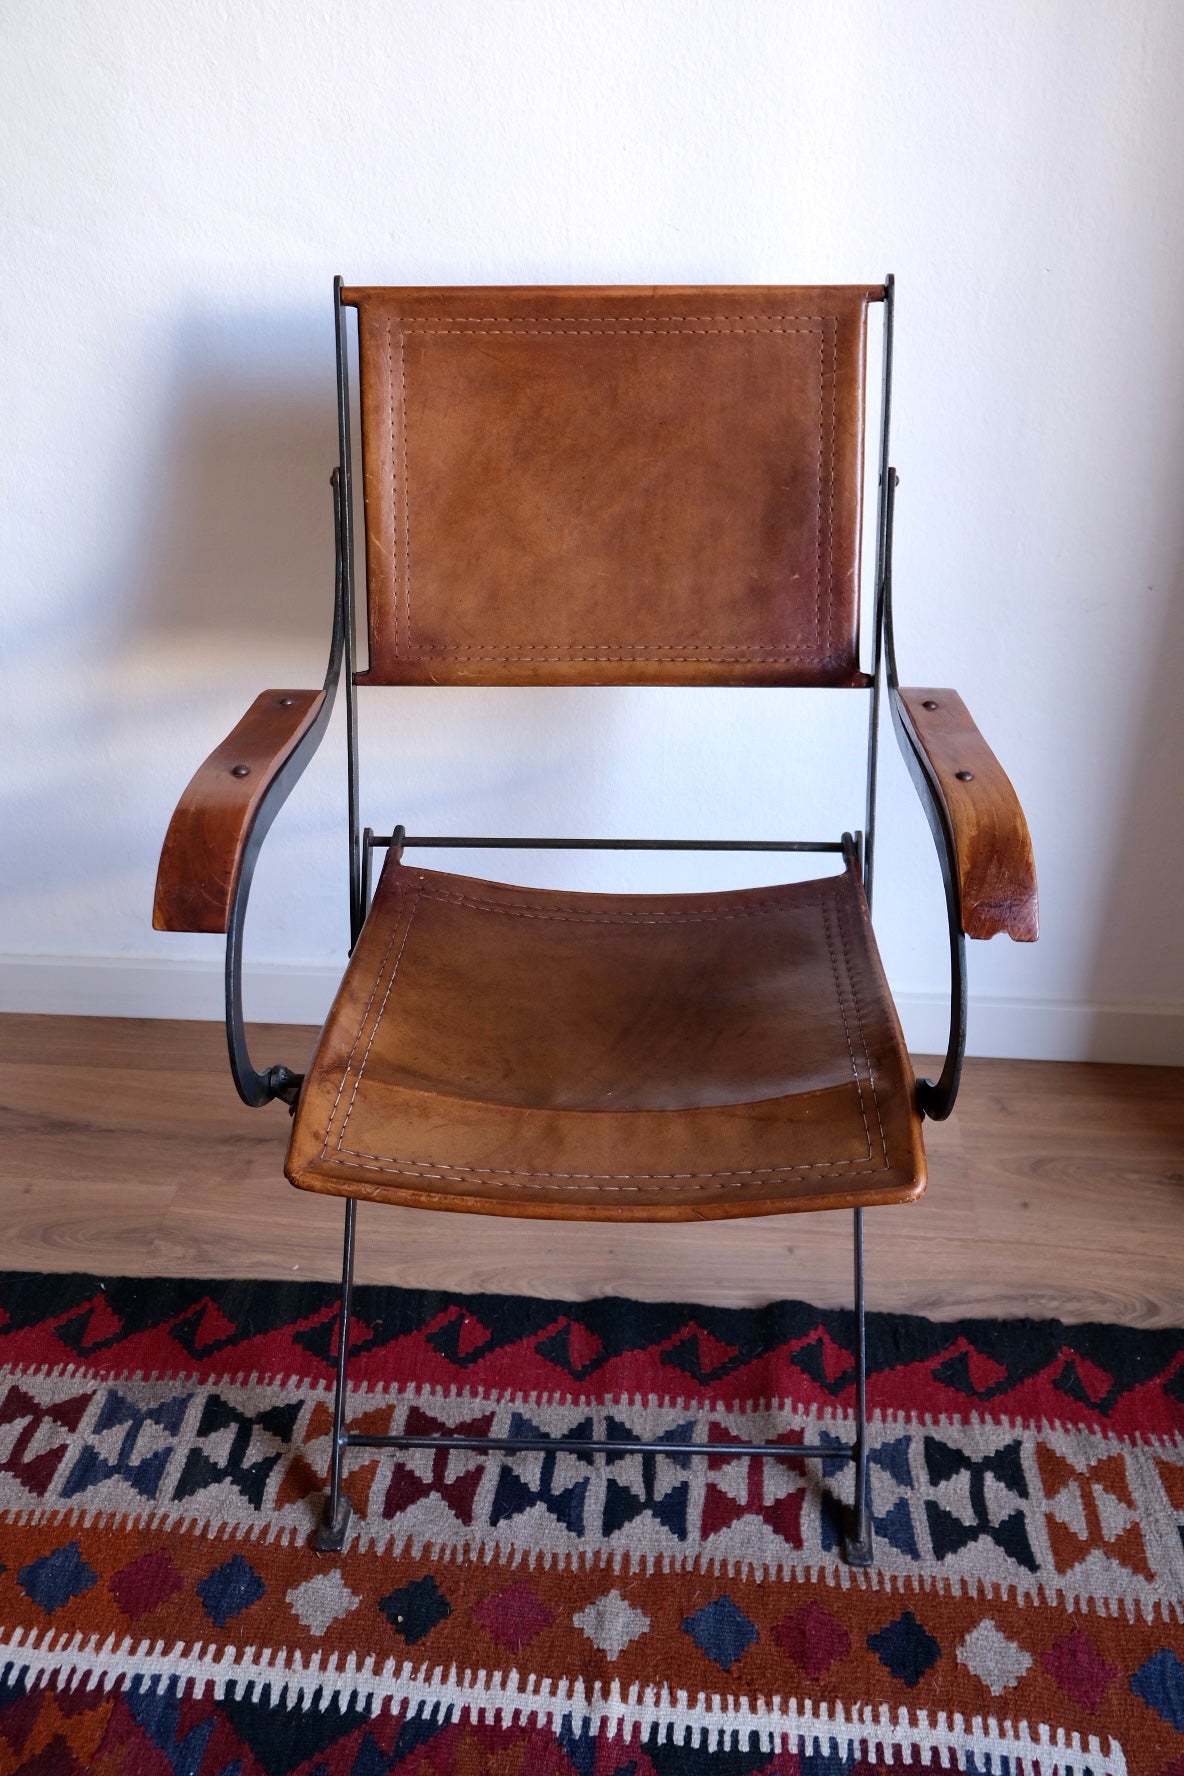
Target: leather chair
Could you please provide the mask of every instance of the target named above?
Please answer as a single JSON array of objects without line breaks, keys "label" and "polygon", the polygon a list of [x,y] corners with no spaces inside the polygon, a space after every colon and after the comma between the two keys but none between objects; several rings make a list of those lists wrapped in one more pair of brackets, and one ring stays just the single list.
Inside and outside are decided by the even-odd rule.
[{"label": "leather chair", "polygon": [[[340,463],[332,475],[338,568],[329,667],[320,691],[268,690],[191,780],[167,831],[156,892],[156,927],[226,933],[227,1031],[234,1082],[249,1105],[282,1098],[295,1112],[285,1172],[296,1187],[345,1197],[346,1221],[332,1470],[318,1548],[340,1549],[350,1521],[341,1464],[349,1446],[539,1449],[535,1440],[349,1434],[344,1409],[357,1199],[472,1213],[596,1220],[696,1220],[833,1208],[854,1210],[856,1338],[854,1502],[845,1550],[852,1564],[869,1562],[861,1210],[916,1199],[926,1184],[921,1120],[949,1114],[965,1040],[965,936],[1037,937],[1036,885],[1028,829],[1010,783],[953,691],[899,688],[892,634],[891,555],[895,471],[888,465],[893,284],[884,286],[617,289],[336,289]],[[813,841],[670,841],[666,847],[831,853],[835,868],[811,881],[725,893],[624,895],[537,890],[442,873],[405,860],[423,847],[540,844],[533,840],[376,834],[361,824],[356,735],[359,688],[408,684],[822,686],[849,695],[869,721],[865,829]],[[340,678],[347,702],[351,958],[307,1075],[250,1062],[241,1010],[242,920],[262,836],[323,735]],[[938,1082],[915,1080],[870,926],[879,709],[883,697],[933,830],[945,882],[953,979],[950,1048]],[[870,643],[860,664],[860,573],[867,321],[882,304],[884,370]],[[356,664],[348,309],[356,309],[365,523],[367,665]],[[679,1452],[682,1446],[566,1439],[576,1453]],[[834,1445],[744,1445],[759,1454],[835,1457]],[[558,839],[553,846],[632,848],[667,842]],[[385,848],[386,858],[371,904],[371,857]]]}]

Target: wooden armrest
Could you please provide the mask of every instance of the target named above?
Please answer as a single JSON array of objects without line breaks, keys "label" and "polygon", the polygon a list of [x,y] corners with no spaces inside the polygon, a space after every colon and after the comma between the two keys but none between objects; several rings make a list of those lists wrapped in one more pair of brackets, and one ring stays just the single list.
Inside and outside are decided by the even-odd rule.
[{"label": "wooden armrest", "polygon": [[258,697],[240,722],[199,768],[178,803],[165,837],[157,877],[153,915],[155,929],[226,933],[241,862],[265,793],[315,721],[325,700],[325,691],[268,690]]},{"label": "wooden armrest", "polygon": [[895,695],[899,718],[942,809],[955,847],[962,931],[971,938],[988,938],[1001,931],[1018,941],[1035,941],[1039,930],[1037,886],[1033,854],[1027,823],[1012,784],[975,725],[961,698],[950,689],[899,689]]}]

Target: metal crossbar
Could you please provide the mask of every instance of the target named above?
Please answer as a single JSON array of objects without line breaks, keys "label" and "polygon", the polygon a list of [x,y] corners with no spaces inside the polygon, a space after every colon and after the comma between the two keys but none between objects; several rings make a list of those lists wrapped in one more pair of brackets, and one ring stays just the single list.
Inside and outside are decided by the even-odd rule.
[{"label": "metal crossbar", "polygon": [[686,1442],[575,1438],[560,1433],[555,1437],[479,1437],[436,1435],[383,1435],[349,1432],[343,1439],[344,1447],[389,1448],[401,1449],[436,1448],[495,1453],[521,1453],[538,1452],[620,1456],[637,1455],[794,1458],[857,1460],[855,1444],[811,1444],[751,1443],[727,1440],[716,1444]]},{"label": "metal crossbar", "polygon": [[406,848],[497,848],[543,850],[612,850],[718,852],[785,852],[840,853],[845,849],[842,840],[816,841],[682,840],[459,836],[406,836],[368,834],[367,841],[372,848],[387,848],[396,843]]}]

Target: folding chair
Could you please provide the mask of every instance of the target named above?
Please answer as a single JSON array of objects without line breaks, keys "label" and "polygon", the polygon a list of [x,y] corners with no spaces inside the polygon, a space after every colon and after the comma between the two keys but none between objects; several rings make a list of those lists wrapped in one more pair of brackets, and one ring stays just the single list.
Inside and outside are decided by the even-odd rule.
[{"label": "folding chair", "polygon": [[[332,475],[337,557],[332,643],[323,689],[266,691],[188,785],[165,838],[153,920],[158,928],[226,933],[226,1026],[234,1084],[248,1105],[283,1099],[295,1112],[285,1172],[295,1186],[346,1198],[332,1467],[318,1549],[340,1550],[351,1520],[341,1466],[348,1448],[555,1449],[538,1437],[384,1436],[346,1431],[346,1389],[357,1200],[475,1213],[617,1221],[702,1221],[830,1208],[853,1209],[856,1332],[854,1502],[844,1551],[853,1566],[870,1563],[863,1273],[863,1208],[915,1200],[925,1186],[922,1118],[946,1118],[956,1097],[966,1034],[966,937],[1037,937],[1037,895],[1029,834],[1012,786],[953,691],[899,688],[893,642],[891,568],[895,473],[889,464],[893,283],[879,287],[335,289],[340,460]],[[359,689],[411,684],[813,686],[849,693],[868,730],[864,830],[804,839],[596,839],[378,834],[362,824],[356,733]],[[244,1035],[241,982],[244,918],[258,847],[322,737],[342,677],[346,703],[351,958],[307,1074],[251,1062]],[[950,1042],[939,1080],[915,1080],[871,929],[879,711],[885,689],[895,731],[933,831],[945,886],[952,974]],[[449,847],[818,852],[838,866],[816,880],[712,894],[601,894],[523,888],[409,865],[408,852]],[[883,384],[870,646],[860,665],[860,590],[867,316],[883,304]],[[367,666],[357,665],[347,308],[357,310],[366,566]],[[834,1444],[679,1444],[564,1438],[572,1453],[835,1458]],[[385,864],[371,898],[371,860],[385,849]]]}]

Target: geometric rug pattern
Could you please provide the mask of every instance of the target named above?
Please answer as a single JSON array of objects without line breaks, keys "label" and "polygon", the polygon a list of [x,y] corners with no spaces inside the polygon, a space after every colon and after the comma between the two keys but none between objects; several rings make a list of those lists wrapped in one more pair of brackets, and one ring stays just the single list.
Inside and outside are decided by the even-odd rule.
[{"label": "geometric rug pattern", "polygon": [[358,1286],[351,1342],[351,1425],[358,1430],[540,1435],[553,1446],[540,1454],[350,1451],[345,1478],[356,1516],[341,1556],[310,1550],[328,1468],[338,1291],[323,1283],[213,1282],[0,1274],[0,1772],[153,1776],[454,1776],[501,1770],[559,1776],[864,1775],[901,1768],[1047,1776],[1184,1776],[1184,1333],[1039,1322],[868,1317],[873,1568],[856,1573],[841,1561],[840,1529],[854,1474],[847,1460],[745,1460],[726,1455],[585,1457],[564,1447],[571,1438],[849,1442],[853,1432],[853,1315],[785,1301],[758,1311],[606,1300],[578,1304]]}]

